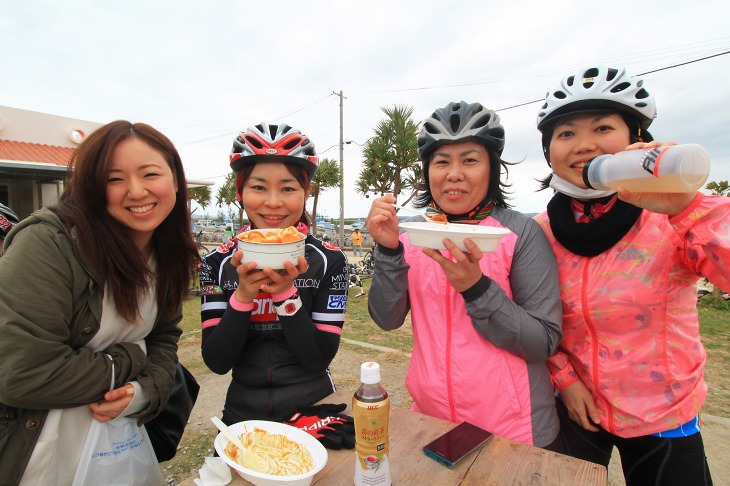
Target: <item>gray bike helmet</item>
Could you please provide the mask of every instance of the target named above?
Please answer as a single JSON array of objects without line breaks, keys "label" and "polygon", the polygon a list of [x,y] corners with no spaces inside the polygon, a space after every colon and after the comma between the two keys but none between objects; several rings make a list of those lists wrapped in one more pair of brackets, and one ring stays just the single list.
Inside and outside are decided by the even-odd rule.
[{"label": "gray bike helmet", "polygon": [[501,155],[505,142],[505,133],[499,117],[495,111],[487,109],[479,103],[467,103],[463,101],[449,103],[446,107],[437,109],[433,114],[424,121],[418,135],[418,153],[421,160],[425,162],[438,145],[461,142],[474,141],[482,144]]},{"label": "gray bike helmet", "polygon": [[537,120],[537,128],[542,132],[560,117],[576,113],[606,110],[615,110],[637,120],[642,131],[646,130],[656,116],[656,106],[654,97],[643,88],[643,79],[636,77],[631,78],[623,67],[618,69],[601,66],[595,66],[579,70],[578,73],[564,77],[557,88],[546,94],[546,98],[538,113]]},{"label": "gray bike helmet", "polygon": [[[18,216],[9,208],[1,203],[0,204],[0,238],[5,238],[15,224],[19,222]],[[0,252],[3,250],[0,248]]]}]

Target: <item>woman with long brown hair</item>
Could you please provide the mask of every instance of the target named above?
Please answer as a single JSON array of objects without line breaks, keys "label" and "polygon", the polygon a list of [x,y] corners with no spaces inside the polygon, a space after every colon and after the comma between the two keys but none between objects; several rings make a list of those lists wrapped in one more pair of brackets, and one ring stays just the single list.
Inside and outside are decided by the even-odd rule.
[{"label": "woman with long brown hair", "polygon": [[146,124],[115,121],[92,132],[73,154],[69,181],[58,205],[35,212],[12,230],[6,241],[6,252],[0,262],[0,356],[0,469],[7,484],[71,484],[92,419],[103,422],[127,415],[143,423],[153,418],[165,405],[174,380],[182,303],[198,253],[191,236],[185,177],[181,160],[170,140]]}]

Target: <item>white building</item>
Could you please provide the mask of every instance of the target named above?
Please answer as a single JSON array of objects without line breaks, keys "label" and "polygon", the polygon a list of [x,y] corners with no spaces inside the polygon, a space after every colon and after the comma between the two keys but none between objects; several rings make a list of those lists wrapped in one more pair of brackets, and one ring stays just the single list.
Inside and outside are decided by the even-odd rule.
[{"label": "white building", "polygon": [[[0,105],[0,202],[14,210],[21,219],[26,217],[39,208],[55,204],[63,191],[70,158],[74,150],[88,134],[103,125],[99,123],[25,110]],[[213,185],[212,181],[196,181],[188,180],[188,187],[203,185]]]}]

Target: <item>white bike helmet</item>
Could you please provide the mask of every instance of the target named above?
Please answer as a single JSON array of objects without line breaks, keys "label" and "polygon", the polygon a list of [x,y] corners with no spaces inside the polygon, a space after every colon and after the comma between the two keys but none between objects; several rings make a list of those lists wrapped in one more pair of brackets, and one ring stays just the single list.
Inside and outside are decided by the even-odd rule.
[{"label": "white bike helmet", "polygon": [[646,130],[656,116],[656,107],[654,97],[643,88],[643,79],[636,77],[630,77],[624,67],[619,69],[602,66],[595,66],[579,70],[578,73],[564,77],[557,88],[546,94],[546,98],[538,113],[537,120],[537,128],[542,132],[560,117],[576,113],[606,110],[615,110],[637,120],[642,131]]},{"label": "white bike helmet", "polygon": [[316,154],[314,145],[309,138],[298,130],[286,124],[275,125],[266,123],[260,123],[239,134],[234,141],[230,157],[230,164],[233,171],[238,172],[247,164],[265,161],[281,162],[287,164],[293,164],[304,168],[311,178],[317,170],[319,163],[319,159]]},{"label": "white bike helmet", "polygon": [[479,103],[467,103],[463,101],[449,103],[446,107],[437,109],[433,114],[424,121],[418,135],[418,153],[421,160],[425,161],[437,146],[445,144],[472,141],[480,143],[501,155],[505,142],[505,132],[497,113],[484,107]]}]

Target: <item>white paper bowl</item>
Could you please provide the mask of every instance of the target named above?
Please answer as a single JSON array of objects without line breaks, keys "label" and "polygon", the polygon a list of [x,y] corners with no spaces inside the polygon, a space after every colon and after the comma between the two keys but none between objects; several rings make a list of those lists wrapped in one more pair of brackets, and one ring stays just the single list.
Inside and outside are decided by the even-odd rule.
[{"label": "white paper bowl", "polygon": [[[298,262],[298,257],[305,255],[305,241],[304,234],[302,239],[296,242],[278,243],[269,243],[251,242],[243,240],[237,237],[238,249],[243,251],[242,264],[253,261],[257,263],[257,268],[269,267],[273,269],[284,269],[284,261],[291,261],[295,266]],[[265,234],[269,232],[275,231],[275,229],[258,229],[252,231],[257,231]]]},{"label": "white paper bowl", "polygon": [[289,476],[279,476],[261,473],[244,467],[233,460],[225,453],[225,448],[228,442],[221,432],[216,437],[214,443],[215,450],[222,459],[244,479],[258,486],[273,486],[277,485],[296,486],[307,486],[311,484],[314,475],[324,467],[328,458],[327,452],[323,445],[310,434],[295,427],[275,422],[256,420],[251,420],[230,425],[229,429],[238,436],[247,432],[251,432],[256,428],[263,429],[270,433],[283,435],[292,440],[307,447],[314,461],[314,469],[304,474]]},{"label": "white paper bowl", "polygon": [[464,239],[469,238],[479,247],[482,252],[491,252],[495,250],[503,236],[510,233],[509,229],[495,227],[452,223],[445,224],[430,222],[404,222],[399,225],[408,235],[411,244],[415,246],[424,247],[440,250],[446,250],[442,240],[447,237],[462,251],[468,251],[464,245]]}]

